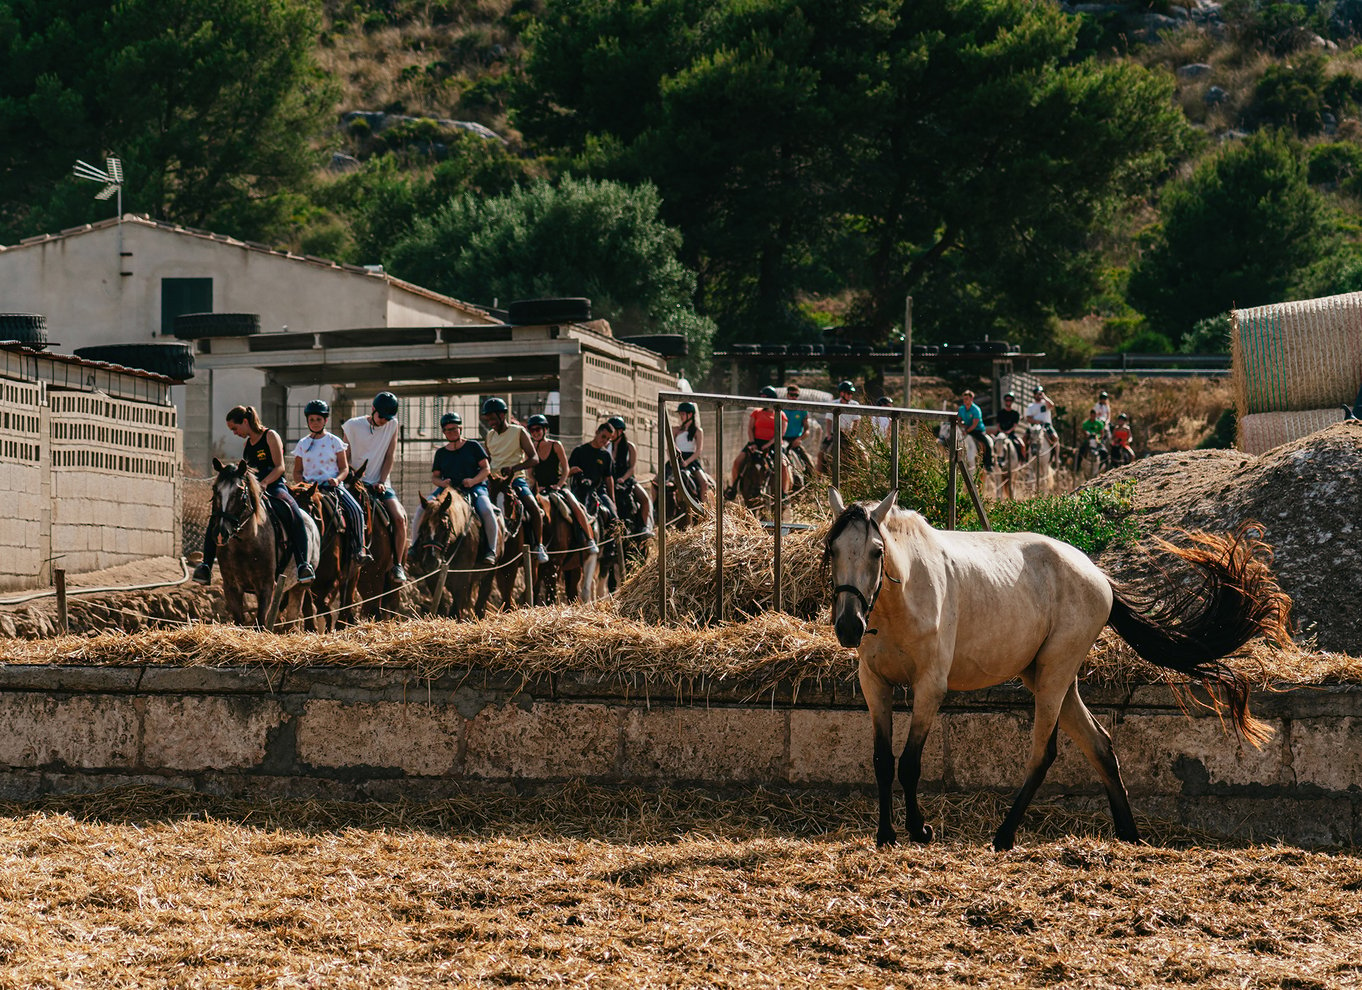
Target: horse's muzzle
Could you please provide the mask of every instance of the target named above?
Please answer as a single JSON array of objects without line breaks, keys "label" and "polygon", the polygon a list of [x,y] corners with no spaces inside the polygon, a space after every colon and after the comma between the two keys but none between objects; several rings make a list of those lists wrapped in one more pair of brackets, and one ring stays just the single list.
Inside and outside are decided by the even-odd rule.
[{"label": "horse's muzzle", "polygon": [[866,632],[867,622],[857,606],[850,605],[843,608],[835,617],[834,628],[839,642],[842,646],[850,648],[858,648]]}]

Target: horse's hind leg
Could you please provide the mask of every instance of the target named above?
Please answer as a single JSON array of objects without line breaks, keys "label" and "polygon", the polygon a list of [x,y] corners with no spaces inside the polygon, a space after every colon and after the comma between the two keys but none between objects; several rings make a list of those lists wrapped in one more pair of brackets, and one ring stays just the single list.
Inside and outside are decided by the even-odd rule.
[{"label": "horse's hind leg", "polygon": [[1062,698],[1059,688],[1049,688],[1035,680],[1032,672],[1023,672],[1023,680],[1035,695],[1036,700],[1031,753],[1026,766],[1027,772],[1026,778],[1009,811],[995,834],[993,845],[996,851],[1010,850],[1014,844],[1016,831],[1026,811],[1044,779],[1057,754],[1058,722]]},{"label": "horse's hind leg", "polygon": [[1094,718],[1081,699],[1075,681],[1069,688],[1060,711],[1059,725],[1079,747],[1096,770],[1109,798],[1116,834],[1122,841],[1139,842],[1140,838],[1130,805],[1127,792],[1121,778],[1118,761],[1109,735]]}]

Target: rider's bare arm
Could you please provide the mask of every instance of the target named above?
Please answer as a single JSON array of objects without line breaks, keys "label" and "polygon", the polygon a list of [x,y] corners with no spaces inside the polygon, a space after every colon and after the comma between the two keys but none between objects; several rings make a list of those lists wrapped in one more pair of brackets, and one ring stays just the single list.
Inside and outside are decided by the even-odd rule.
[{"label": "rider's bare arm", "polygon": [[384,457],[381,470],[379,476],[379,483],[385,486],[389,485],[390,474],[395,462],[395,456],[398,444],[398,435],[394,433]]},{"label": "rider's bare arm", "polygon": [[303,461],[301,456],[295,456],[293,466],[293,482],[297,484],[304,482],[303,467]]},{"label": "rider's bare arm", "polygon": [[265,487],[283,478],[285,472],[282,440],[277,432],[269,429],[266,434],[266,441],[270,454],[275,466],[270,472],[259,480],[260,487]]},{"label": "rider's bare arm", "polygon": [[335,479],[337,483],[343,482],[349,475],[350,469],[346,450],[342,449],[337,452],[336,457],[337,473]]},{"label": "rider's bare arm", "polygon": [[491,473],[489,462],[483,458],[479,463],[479,473],[471,478],[464,479],[463,483],[463,487],[470,489],[488,480]]},{"label": "rider's bare arm", "polygon": [[503,474],[509,475],[517,471],[531,468],[539,463],[539,458],[533,442],[527,433],[523,429],[520,434],[520,447],[526,458],[510,469],[503,469]]},{"label": "rider's bare arm", "polygon": [[558,461],[559,469],[557,480],[555,486],[562,485],[571,474],[565,449],[561,442],[556,440],[552,441],[554,458]]}]

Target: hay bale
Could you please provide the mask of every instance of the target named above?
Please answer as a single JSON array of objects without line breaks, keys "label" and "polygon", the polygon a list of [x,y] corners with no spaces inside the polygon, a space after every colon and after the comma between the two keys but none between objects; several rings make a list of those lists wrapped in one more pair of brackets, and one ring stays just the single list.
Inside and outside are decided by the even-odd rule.
[{"label": "hay bale", "polygon": [[1255,413],[1316,410],[1351,403],[1362,380],[1362,292],[1276,304],[1233,311],[1231,339],[1236,408],[1240,419]]},{"label": "hay bale", "polygon": [[[769,611],[773,600],[774,535],[748,509],[735,503],[726,503],[724,519],[724,603],[726,620],[738,621]],[[668,536],[668,582],[671,589],[669,621],[712,622],[715,617],[715,524],[711,520],[683,532]],[[822,568],[823,541],[827,530],[827,525],[790,533],[782,541],[782,599],[787,612],[806,619],[815,618],[830,606],[830,586]],[[648,623],[659,622],[657,555],[652,554],[618,591],[616,601],[619,614]]]},{"label": "hay bale", "polygon": [[1340,407],[1290,412],[1268,412],[1251,414],[1238,419],[1238,448],[1246,453],[1258,455],[1277,447],[1315,433],[1343,420],[1343,413]]}]

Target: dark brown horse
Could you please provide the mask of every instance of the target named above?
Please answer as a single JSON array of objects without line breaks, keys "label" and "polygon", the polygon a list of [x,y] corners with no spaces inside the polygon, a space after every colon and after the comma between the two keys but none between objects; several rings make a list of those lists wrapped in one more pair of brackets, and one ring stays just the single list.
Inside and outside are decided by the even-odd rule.
[{"label": "dark brown horse", "polygon": [[[523,552],[527,543],[527,534],[535,529],[525,518],[524,506],[512,488],[509,479],[491,476],[487,483],[489,497],[494,506],[502,515],[502,544],[494,574],[502,609],[515,607],[517,603],[514,596],[515,583],[523,565]],[[485,612],[486,597],[480,593],[477,612],[480,617]]]},{"label": "dark brown horse", "polygon": [[[386,613],[393,614],[398,612],[399,584],[392,578],[391,571],[395,560],[394,531],[388,512],[363,478],[367,460],[350,471],[344,483],[360,506],[370,540],[370,554],[373,559],[358,570],[356,589],[360,599],[359,610],[365,615],[376,618]],[[347,610],[347,619],[356,610],[352,607]]]},{"label": "dark brown horse", "polygon": [[[297,585],[297,574],[283,541],[277,534],[265,496],[251,467],[243,459],[232,466],[214,458],[214,467],[217,473],[213,488],[216,526],[217,560],[221,568],[224,600],[234,622],[247,625],[244,595],[250,593],[256,596],[256,625],[261,628],[271,627],[282,603],[286,618],[295,618],[301,609],[303,588]],[[319,539],[314,522],[305,516],[304,524],[309,540],[308,562],[317,568]]]},{"label": "dark brown horse", "polygon": [[335,495],[324,493],[317,484],[296,484],[289,487],[296,501],[316,522],[320,536],[320,561],[316,569],[316,579],[308,589],[306,607],[312,619],[313,628],[318,632],[334,630],[340,619],[351,620],[358,576],[359,564],[350,551],[350,545],[342,529],[343,517]]},{"label": "dark brown horse", "polygon": [[[557,579],[562,578],[565,600],[570,602],[586,596],[589,589],[583,589],[583,574],[592,575],[598,570],[586,552],[586,541],[582,535],[572,510],[562,493],[552,491],[538,495],[545,516],[544,539],[550,562],[537,567],[535,601],[542,604],[555,602],[558,598]],[[599,517],[589,517],[594,524],[593,540],[601,537]]]}]

